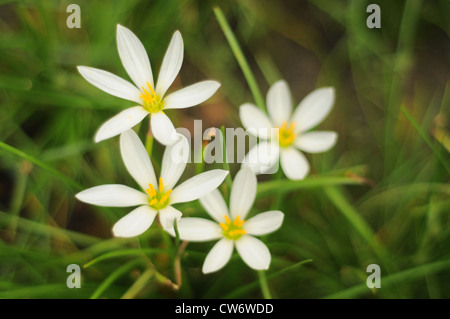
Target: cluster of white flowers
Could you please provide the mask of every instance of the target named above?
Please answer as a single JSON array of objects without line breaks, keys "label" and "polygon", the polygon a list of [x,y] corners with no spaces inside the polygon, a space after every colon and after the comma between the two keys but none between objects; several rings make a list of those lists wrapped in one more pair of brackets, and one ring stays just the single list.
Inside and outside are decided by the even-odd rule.
[{"label": "cluster of white flowers", "polygon": [[[150,61],[142,43],[128,28],[117,25],[117,45],[121,61],[135,85],[106,71],[79,65],[78,70],[87,81],[109,94],[140,104],[124,110],[103,124],[95,135],[96,143],[120,134],[120,151],[126,168],[141,190],[118,184],[101,185],[84,190],[76,195],[79,200],[94,205],[120,207],[137,207],[117,222],[112,230],[115,237],[131,237],[140,235],[150,227],[157,215],[164,230],[175,236],[174,220],[177,226],[179,238],[186,241],[200,241],[219,240],[209,252],[203,265],[203,273],[210,273],[220,269],[230,260],[234,245],[242,259],[253,269],[268,269],[272,258],[267,246],[255,236],[271,233],[280,228],[285,214],[277,210],[265,212],[250,218],[246,219],[256,197],[257,187],[256,174],[267,172],[267,167],[261,165],[261,155],[272,149],[270,163],[275,164],[279,161],[286,176],[291,179],[303,179],[309,171],[309,165],[304,155],[296,149],[312,153],[326,151],[335,144],[338,135],[333,132],[307,132],[324,119],[330,111],[334,101],[334,92],[332,88],[324,88],[314,91],[305,98],[291,116],[292,106],[289,89],[285,81],[276,82],[267,93],[267,105],[270,118],[250,102],[240,106],[240,118],[245,128],[257,132],[262,141],[247,153],[245,162],[235,177],[231,191],[229,209],[218,189],[229,172],[221,169],[210,170],[197,175],[176,186],[185,169],[189,156],[189,143],[183,135],[177,133],[172,123],[163,110],[186,108],[202,103],[211,97],[221,85],[215,81],[203,81],[167,95],[167,91],[177,76],[183,62],[183,41],[180,33],[175,31],[163,60],[157,82],[154,82]],[[150,126],[155,139],[166,146],[162,161],[160,177],[157,178],[146,149],[132,128],[148,115],[150,116]],[[196,217],[182,218],[182,213],[172,205],[197,200],[216,222]],[[271,135],[272,128],[277,128],[277,134]]]}]

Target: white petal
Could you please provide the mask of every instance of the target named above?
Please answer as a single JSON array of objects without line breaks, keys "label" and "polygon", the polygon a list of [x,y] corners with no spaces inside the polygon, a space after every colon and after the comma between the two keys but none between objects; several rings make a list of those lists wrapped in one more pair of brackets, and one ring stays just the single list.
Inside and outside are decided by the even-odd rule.
[{"label": "white petal", "polygon": [[219,82],[208,80],[210,81],[205,81],[194,84],[177,91],[167,96],[164,100],[164,109],[177,109],[186,108],[200,104],[208,99],[217,91],[220,86]]},{"label": "white petal", "polygon": [[76,198],[83,202],[99,206],[114,207],[124,207],[141,205],[148,204],[147,198],[148,199],[147,195],[132,188],[124,185],[116,184],[108,184],[90,188],[76,194]]},{"label": "white petal", "polygon": [[234,219],[239,215],[241,219],[245,219],[249,211],[252,206],[255,199],[257,186],[257,179],[255,175],[251,169],[247,167],[242,167],[236,175],[232,187],[230,197],[230,211],[232,219]]},{"label": "white petal", "polygon": [[167,146],[164,153],[162,163],[161,175],[163,182],[164,190],[166,191],[173,188],[180,178],[184,171],[190,155],[189,143],[185,136],[178,133],[179,141],[170,146]]},{"label": "white petal", "polygon": [[314,90],[303,99],[296,109],[293,115],[292,120],[295,124],[295,132],[303,132],[312,128],[321,122],[330,112],[334,102],[335,97],[334,88],[328,87]]},{"label": "white petal", "polygon": [[216,189],[211,192],[203,196],[199,199],[202,205],[211,217],[220,223],[225,221],[225,215],[229,216],[228,209],[223,197],[217,189]]},{"label": "white petal", "polygon": [[122,133],[120,137],[120,147],[122,158],[129,173],[133,177],[143,190],[149,189],[149,184],[157,185],[155,173],[146,149],[136,133],[131,129]]},{"label": "white petal", "polygon": [[178,135],[171,121],[166,114],[161,111],[160,112],[151,114],[151,129],[154,136],[161,144],[166,145],[170,145],[174,143],[178,140]]},{"label": "white petal", "polygon": [[149,113],[144,108],[140,106],[136,106],[127,109],[123,111],[106,121],[98,130],[94,138],[95,142],[99,142],[104,140],[115,136],[120,134],[125,131],[133,127],[144,119]]},{"label": "white petal", "polygon": [[229,172],[225,170],[218,169],[214,169],[197,175],[187,180],[178,186],[174,188],[174,189],[170,197],[171,203],[189,202],[197,199],[207,194],[217,188],[223,181]]},{"label": "white petal", "polygon": [[266,139],[270,138],[271,131],[272,125],[267,115],[251,103],[246,103],[241,105],[239,111],[240,119],[244,127],[252,134],[261,138]]},{"label": "white petal", "polygon": [[280,162],[284,173],[289,179],[294,180],[300,180],[305,178],[308,173],[310,168],[307,160],[303,154],[297,150],[291,147],[291,148],[282,149],[280,156]]},{"label": "white petal", "polygon": [[159,219],[162,226],[164,230],[170,231],[174,231],[173,230],[174,219],[175,221],[176,219],[178,224],[181,220],[182,213],[178,210],[174,208],[171,206],[167,206],[159,211]]},{"label": "white petal", "polygon": [[225,266],[228,262],[232,254],[233,250],[233,241],[223,238],[215,244],[208,254],[205,260],[201,271],[205,274],[217,271]]},{"label": "white petal", "polygon": [[[216,223],[206,219],[200,218],[191,218],[182,218],[179,223],[177,223],[178,232],[181,240],[190,241],[194,241],[198,242],[207,241],[218,239],[222,237],[222,230],[220,226]],[[173,228],[168,231],[172,236],[176,236],[174,229]]]},{"label": "white petal", "polygon": [[236,248],[239,254],[246,264],[252,268],[258,270],[264,270],[268,269],[270,264],[271,258],[270,252],[267,247],[263,242],[256,238],[248,235],[244,235],[239,239],[235,241]]},{"label": "white petal", "polygon": [[91,67],[81,66],[76,67],[80,73],[88,82],[107,93],[120,98],[128,100],[133,101],[140,104],[142,103],[140,96],[141,92],[133,85],[127,81],[109,72]]},{"label": "white petal", "polygon": [[328,151],[330,149],[336,144],[337,138],[337,133],[330,131],[317,131],[313,132],[302,134],[296,138],[295,142],[295,146],[304,151],[311,153],[316,153]]},{"label": "white petal", "polygon": [[243,166],[251,168],[255,174],[272,173],[276,172],[279,155],[279,145],[275,143],[263,141],[256,145],[248,152],[243,161]]},{"label": "white petal", "polygon": [[183,42],[182,37],[179,31],[176,31],[173,36],[170,43],[163,60],[157,82],[156,93],[162,97],[173,82],[178,74],[182,64],[183,60]]},{"label": "white petal", "polygon": [[278,229],[281,225],[283,221],[284,215],[281,211],[269,211],[257,215],[244,222],[243,228],[248,234],[253,235],[262,235],[270,233]]},{"label": "white petal", "polygon": [[275,127],[281,127],[283,122],[287,122],[291,114],[292,108],[292,104],[291,97],[288,85],[284,80],[280,80],[273,84],[270,88],[267,95],[267,104],[268,112],[273,123]]},{"label": "white petal", "polygon": [[118,24],[117,27],[117,43],[119,55],[123,65],[130,77],[139,89],[140,88],[145,87],[147,90],[147,83],[148,81],[153,88],[153,77],[150,62],[146,51],[142,43],[132,31]]},{"label": "white petal", "polygon": [[147,230],[152,224],[157,213],[155,210],[148,206],[140,206],[132,211],[128,214],[119,220],[114,226],[112,230],[115,237],[132,237],[137,236],[141,234]]}]

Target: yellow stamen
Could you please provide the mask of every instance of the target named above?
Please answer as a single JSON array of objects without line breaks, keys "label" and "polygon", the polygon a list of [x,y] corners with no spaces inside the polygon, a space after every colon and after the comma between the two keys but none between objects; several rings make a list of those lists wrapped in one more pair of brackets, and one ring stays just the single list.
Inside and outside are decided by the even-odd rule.
[{"label": "yellow stamen", "polygon": [[142,92],[140,96],[144,103],[143,104],[144,108],[148,111],[152,113],[156,113],[162,110],[163,108],[163,102],[160,96],[156,94],[155,90],[154,90],[152,85],[148,82],[147,83],[147,87],[149,88],[142,87]]},{"label": "yellow stamen", "polygon": [[225,237],[232,240],[236,240],[240,238],[242,235],[246,234],[246,231],[242,229],[242,227],[245,221],[242,218],[241,220],[239,214],[232,222],[230,219],[227,214],[223,217],[225,218],[225,223],[221,223],[219,224],[222,229],[222,232]]},{"label": "yellow stamen", "polygon": [[239,214],[234,221],[233,224],[235,226],[237,226],[239,222]]},{"label": "yellow stamen", "polygon": [[290,134],[294,133],[293,132],[293,130],[295,126],[296,125],[292,122],[290,125],[288,130],[286,131]]},{"label": "yellow stamen", "polygon": [[160,177],[158,181],[158,190],[154,189],[156,188],[151,184],[149,184],[149,188],[145,190],[149,196],[148,201],[149,201],[149,205],[153,208],[157,210],[161,209],[167,206],[169,202],[169,198],[172,192],[172,189],[170,189],[165,192],[164,191],[164,186],[162,177]]},{"label": "yellow stamen", "polygon": [[148,192],[151,198],[152,197],[156,196],[156,191],[151,183],[150,185],[149,183],[149,189],[150,187],[149,191],[151,192]]},{"label": "yellow stamen", "polygon": [[172,189],[168,190],[166,194],[160,199],[160,203],[163,203],[168,200],[169,197],[172,191]]},{"label": "yellow stamen", "polygon": [[295,129],[295,123],[291,122],[288,126],[288,122],[283,122],[278,132],[278,139],[280,146],[284,147],[288,147],[289,146],[294,142],[295,136],[294,127]]}]

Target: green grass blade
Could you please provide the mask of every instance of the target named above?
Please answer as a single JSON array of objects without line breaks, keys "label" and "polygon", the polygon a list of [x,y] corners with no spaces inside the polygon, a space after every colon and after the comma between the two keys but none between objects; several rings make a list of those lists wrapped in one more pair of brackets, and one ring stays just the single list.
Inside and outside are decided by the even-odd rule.
[{"label": "green grass blade", "polygon": [[[450,260],[440,261],[423,265],[405,270],[385,277],[381,277],[381,289],[385,289],[393,284],[417,280],[425,276],[430,274],[439,272],[450,269]],[[345,290],[343,290],[325,297],[327,299],[332,299],[355,298],[360,296],[370,291],[365,282],[364,284],[358,285]]]},{"label": "green grass blade", "polygon": [[265,112],[265,105],[263,97],[260,91],[254,76],[248,64],[236,38],[229,25],[222,11],[219,7],[216,7],[213,9],[217,20],[225,36],[236,59],[245,77],[254,98],[256,104],[261,110]]},{"label": "green grass blade", "polygon": [[258,184],[257,197],[264,196],[275,193],[277,194],[281,193],[285,193],[302,189],[306,189],[329,186],[348,185],[360,185],[365,184],[363,180],[358,178],[344,177],[335,177],[322,176],[318,177],[313,177],[298,181],[283,179],[264,182]]},{"label": "green grass blade", "polygon": [[107,277],[94,292],[91,296],[90,299],[96,299],[100,297],[104,291],[105,291],[119,278],[131,270],[140,263],[142,262],[141,260],[137,259],[138,260],[133,260],[125,264],[118,268]]},{"label": "green grass blade", "polygon": [[[250,291],[259,287],[259,280],[256,280],[252,282],[233,291],[225,296],[224,298],[228,299],[231,298],[238,298],[238,296],[242,295],[249,292]],[[272,274],[268,275],[267,274],[267,279],[270,280],[276,278],[282,274],[291,270],[297,269],[299,267],[307,263],[312,262],[312,259],[307,259],[284,268]]]},{"label": "green grass blade", "polygon": [[65,175],[51,167],[49,165],[33,156],[29,155],[22,151],[0,141],[0,149],[4,149],[3,150],[20,157],[23,159],[28,161],[47,171],[62,181],[69,185],[74,189],[81,190],[83,187],[79,184],[69,178]]},{"label": "green grass blade", "polygon": [[84,268],[88,268],[101,261],[124,256],[129,256],[140,255],[157,253],[166,252],[166,249],[148,248],[139,248],[135,249],[129,249],[110,252],[104,254],[100,256],[95,258],[84,265],[83,266]]},{"label": "green grass blade", "polygon": [[419,125],[415,120],[404,107],[401,107],[401,110],[414,127],[426,143],[431,149],[435,155],[439,160],[448,172],[450,173],[450,166],[447,160],[442,156],[442,152],[437,149]]}]

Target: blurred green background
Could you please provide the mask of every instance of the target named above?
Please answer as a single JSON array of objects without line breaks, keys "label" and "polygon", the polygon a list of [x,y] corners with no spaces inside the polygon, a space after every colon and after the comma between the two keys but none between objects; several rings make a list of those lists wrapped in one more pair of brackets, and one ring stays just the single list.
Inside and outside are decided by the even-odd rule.
[{"label": "blurred green background", "polygon": [[[179,246],[155,224],[138,239],[113,239],[111,226],[131,209],[94,207],[75,200],[74,194],[85,188],[107,183],[119,183],[136,186],[121,161],[117,137],[95,145],[92,138],[100,124],[132,103],[110,96],[87,83],[75,69],[78,64],[104,69],[128,79],[117,52],[115,34],[117,22],[129,28],[144,42],[156,75],[173,31],[181,30],[185,46],[185,59],[180,73],[171,90],[205,79],[216,79],[222,83],[221,89],[207,102],[193,108],[166,112],[178,127],[193,129],[194,119],[203,119],[203,127],[241,127],[237,107],[253,98],[240,68],[214,15],[213,8],[219,5],[230,24],[264,96],[272,83],[281,78],[288,80],[295,104],[316,87],[333,86],[337,90],[334,109],[318,129],[338,131],[338,144],[328,153],[308,155],[312,168],[309,178],[300,182],[287,182],[279,177],[260,176],[259,193],[252,214],[276,207],[286,213],[282,229],[262,238],[272,252],[272,264],[266,275],[274,298],[450,298],[449,84],[449,1],[362,1],[291,0],[195,1],[25,1],[0,1],[0,298],[262,298],[256,273],[246,266],[236,253],[225,269],[210,275],[201,274],[201,265],[213,243],[193,243]],[[81,289],[66,288],[68,264],[83,265]],[[368,29],[366,7],[371,2],[381,6],[381,29]],[[81,29],[68,29],[66,8],[72,2],[81,6]],[[381,265],[381,289],[368,289],[366,267],[371,263]],[[208,216],[197,202],[177,206],[187,216]],[[163,148],[155,143],[153,153],[155,166],[158,171]],[[203,167],[190,163],[181,179],[185,179]],[[139,130],[143,139],[148,123],[146,119]],[[231,164],[232,177],[239,167]],[[229,191],[224,184],[221,190],[226,196]]]}]

